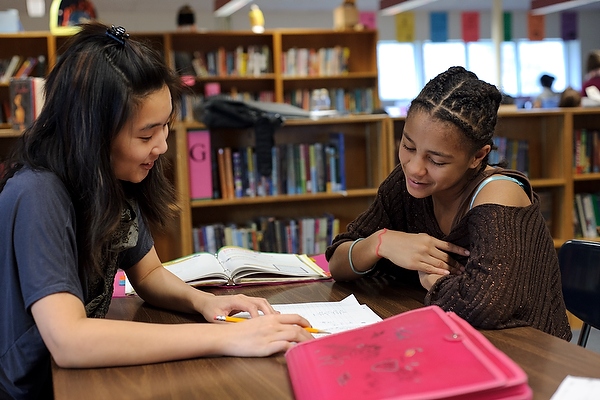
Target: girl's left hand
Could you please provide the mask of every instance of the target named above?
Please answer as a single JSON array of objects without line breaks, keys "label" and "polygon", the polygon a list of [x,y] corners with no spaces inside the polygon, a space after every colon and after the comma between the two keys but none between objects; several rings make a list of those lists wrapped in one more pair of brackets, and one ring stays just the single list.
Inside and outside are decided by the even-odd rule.
[{"label": "girl's left hand", "polygon": [[240,312],[244,311],[249,313],[251,317],[259,317],[259,311],[266,315],[279,313],[263,298],[252,297],[241,294],[232,295],[207,296],[203,301],[200,311],[207,321],[213,322],[215,316],[220,315],[228,316]]}]

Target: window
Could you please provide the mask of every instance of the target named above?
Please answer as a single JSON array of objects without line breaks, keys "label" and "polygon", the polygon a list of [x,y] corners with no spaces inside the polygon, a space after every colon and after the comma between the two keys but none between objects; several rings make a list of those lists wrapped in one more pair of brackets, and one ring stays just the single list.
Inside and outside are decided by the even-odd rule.
[{"label": "window", "polygon": [[[482,79],[493,84],[498,84],[493,63],[495,50],[491,40],[482,40],[478,42],[465,43],[461,41],[452,41],[441,43],[426,42],[418,43],[401,43],[390,41],[383,41],[378,44],[379,96],[383,104],[406,103],[416,96],[427,81],[452,65],[460,65],[474,72]],[[580,58],[580,47],[578,42],[565,42],[559,39],[548,39],[541,41],[518,40],[501,43],[502,60],[501,91],[514,97],[535,96],[542,90],[538,79],[545,73],[557,77],[552,88],[557,92],[561,92],[568,86],[576,88],[581,87],[581,77],[572,71],[579,71],[580,67],[572,63]]]},{"label": "window", "polygon": [[381,100],[411,99],[415,97],[422,86],[416,71],[416,60],[414,52],[415,49],[413,43],[383,42],[379,42],[377,48],[379,87],[379,96]]}]

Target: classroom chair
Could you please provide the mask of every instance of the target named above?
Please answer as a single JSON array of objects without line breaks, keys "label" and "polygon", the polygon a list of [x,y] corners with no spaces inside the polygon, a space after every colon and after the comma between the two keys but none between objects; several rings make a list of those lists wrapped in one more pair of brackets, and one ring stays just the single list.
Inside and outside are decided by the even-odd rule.
[{"label": "classroom chair", "polygon": [[577,344],[582,347],[586,346],[591,327],[600,329],[600,243],[581,240],[567,240],[559,250],[559,261],[563,294],[567,310],[584,322],[581,329]]}]

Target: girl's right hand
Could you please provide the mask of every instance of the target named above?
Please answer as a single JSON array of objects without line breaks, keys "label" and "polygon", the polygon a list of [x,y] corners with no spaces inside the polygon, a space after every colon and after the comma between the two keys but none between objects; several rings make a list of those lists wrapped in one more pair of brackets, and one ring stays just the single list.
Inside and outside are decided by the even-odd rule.
[{"label": "girl's right hand", "polygon": [[252,318],[247,321],[236,323],[227,323],[221,337],[223,345],[222,351],[218,353],[225,355],[243,357],[262,357],[286,351],[297,343],[312,339],[314,337],[302,327],[309,327],[310,323],[302,317],[296,314],[270,314]]},{"label": "girl's right hand", "polygon": [[379,256],[386,258],[402,268],[423,272],[428,274],[447,275],[451,273],[458,274],[464,272],[464,266],[459,263],[451,257],[449,253],[453,253],[465,256],[470,254],[468,250],[448,242],[443,241],[424,233],[414,234],[388,230],[381,238],[381,243],[378,250]]}]

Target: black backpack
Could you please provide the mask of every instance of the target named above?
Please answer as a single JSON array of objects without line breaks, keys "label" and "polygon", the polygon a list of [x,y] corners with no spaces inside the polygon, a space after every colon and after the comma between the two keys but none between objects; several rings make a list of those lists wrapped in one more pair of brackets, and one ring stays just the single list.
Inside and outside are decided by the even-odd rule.
[{"label": "black backpack", "polygon": [[274,145],[274,133],[284,122],[286,118],[305,118],[310,115],[306,110],[286,104],[252,101],[246,102],[232,99],[222,95],[216,95],[208,98],[194,109],[194,117],[205,124],[210,130],[219,128],[238,129],[254,128],[255,136],[255,151],[257,158],[257,170],[263,176],[270,176],[272,168],[271,150]]}]

